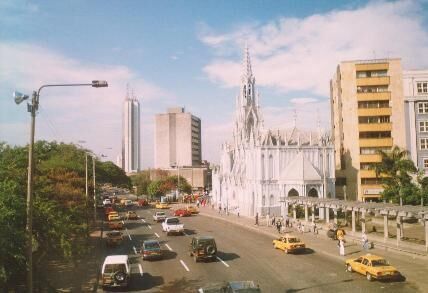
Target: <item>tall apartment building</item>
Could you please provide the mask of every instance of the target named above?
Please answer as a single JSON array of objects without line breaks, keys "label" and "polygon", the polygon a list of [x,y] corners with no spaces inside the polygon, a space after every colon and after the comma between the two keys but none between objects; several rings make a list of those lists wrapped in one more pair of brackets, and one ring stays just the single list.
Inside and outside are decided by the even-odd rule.
[{"label": "tall apartment building", "polygon": [[330,83],[330,94],[332,130],[334,135],[336,170],[336,197],[343,197],[346,193],[346,198],[361,201],[379,199],[382,191],[382,186],[373,169],[373,164],[381,161],[378,150],[390,150],[392,146],[396,145],[402,148],[406,147],[404,115],[404,104],[401,59],[383,59],[381,60],[345,61],[340,63],[335,74]]},{"label": "tall apartment building", "polygon": [[403,82],[405,105],[404,103],[405,115],[405,120],[407,133],[407,149],[410,153],[411,158],[415,163],[419,170],[425,170],[425,174],[428,174],[428,70],[412,70],[403,72]]},{"label": "tall apartment building", "polygon": [[199,166],[201,163],[201,156],[202,152],[201,145],[201,121],[198,117],[194,116],[190,113],[185,112],[184,108],[178,107],[176,108],[169,108],[167,113],[159,114],[155,115],[155,168],[165,169],[174,166]]},{"label": "tall apartment building", "polygon": [[140,105],[138,100],[134,96],[130,97],[129,92],[128,92],[123,105],[123,113],[122,146],[122,153],[121,157],[123,170],[128,173],[137,172],[141,169],[140,166],[140,156],[141,152],[140,141]]}]

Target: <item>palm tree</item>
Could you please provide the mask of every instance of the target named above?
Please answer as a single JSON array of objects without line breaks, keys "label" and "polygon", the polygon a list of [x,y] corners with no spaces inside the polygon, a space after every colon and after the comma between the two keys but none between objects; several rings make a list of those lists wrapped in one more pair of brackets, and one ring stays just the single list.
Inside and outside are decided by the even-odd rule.
[{"label": "palm tree", "polygon": [[375,165],[374,168],[377,178],[381,178],[383,184],[384,190],[382,193],[383,198],[388,200],[392,199],[395,202],[399,202],[402,206],[404,198],[406,203],[412,196],[415,192],[418,193],[417,186],[413,183],[412,174],[417,174],[417,169],[412,161],[408,157],[409,152],[398,147],[399,146],[395,146],[389,151],[385,151],[381,150],[377,153],[381,155],[381,162]]}]

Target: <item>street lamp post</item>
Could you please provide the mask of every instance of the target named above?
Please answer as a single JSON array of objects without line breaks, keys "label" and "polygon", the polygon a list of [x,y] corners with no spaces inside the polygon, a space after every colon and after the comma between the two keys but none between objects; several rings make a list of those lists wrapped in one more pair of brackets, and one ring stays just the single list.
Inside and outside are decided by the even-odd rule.
[{"label": "street lamp post", "polygon": [[[30,138],[28,160],[27,196],[27,201],[26,211],[27,215],[26,222],[27,246],[26,248],[28,272],[27,281],[27,292],[32,293],[33,291],[33,272],[32,249],[32,219],[33,199],[32,195],[33,191],[33,184],[34,162],[33,155],[34,151],[35,123],[36,113],[38,109],[40,94],[41,90],[46,87],[61,87],[84,86],[90,86],[98,88],[101,87],[108,87],[107,81],[94,80],[92,83],[64,84],[47,84],[40,87],[37,92],[33,90],[31,104],[27,104],[27,109],[31,114]],[[29,98],[29,96],[14,91],[14,99],[16,104],[20,104],[25,100]]]}]

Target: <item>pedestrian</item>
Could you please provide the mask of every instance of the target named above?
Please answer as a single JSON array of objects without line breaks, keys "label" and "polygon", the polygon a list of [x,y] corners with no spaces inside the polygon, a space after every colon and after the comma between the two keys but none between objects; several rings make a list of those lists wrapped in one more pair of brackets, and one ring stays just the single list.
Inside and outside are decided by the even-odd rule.
[{"label": "pedestrian", "polygon": [[274,226],[276,222],[276,218],[274,214],[272,220],[271,225]]},{"label": "pedestrian", "polygon": [[301,224],[299,220],[297,222],[297,231],[300,232],[301,232]]},{"label": "pedestrian", "polygon": [[314,234],[318,234],[318,231],[316,223],[314,223],[313,228],[313,232]]},{"label": "pedestrian", "polygon": [[362,235],[362,244],[363,250],[367,251],[369,247],[369,243],[368,238],[365,232],[363,232]]},{"label": "pedestrian", "polygon": [[301,233],[303,234],[305,231],[305,225],[306,224],[302,223],[301,228]]},{"label": "pedestrian", "polygon": [[339,252],[340,256],[345,256],[345,249],[344,244],[345,240],[344,239],[340,239],[342,240],[339,240]]},{"label": "pedestrian", "polygon": [[276,227],[278,231],[278,233],[281,233],[281,225],[282,227],[281,221],[279,218],[276,223]]},{"label": "pedestrian", "polygon": [[290,222],[288,217],[286,217],[286,222],[285,220],[286,224],[285,222],[286,226],[285,224],[286,228],[290,228],[289,227]]},{"label": "pedestrian", "polygon": [[221,210],[222,210],[221,204],[219,204],[219,214],[221,214]]},{"label": "pedestrian", "polygon": [[224,214],[226,214],[226,206],[224,206]]},{"label": "pedestrian", "polygon": [[240,217],[240,210],[238,205],[237,210],[237,216]]},{"label": "pedestrian", "polygon": [[270,225],[270,218],[268,213],[266,216],[267,227],[271,226]]},{"label": "pedestrian", "polygon": [[258,213],[257,211],[255,218],[255,225],[258,226],[259,224],[259,218]]}]

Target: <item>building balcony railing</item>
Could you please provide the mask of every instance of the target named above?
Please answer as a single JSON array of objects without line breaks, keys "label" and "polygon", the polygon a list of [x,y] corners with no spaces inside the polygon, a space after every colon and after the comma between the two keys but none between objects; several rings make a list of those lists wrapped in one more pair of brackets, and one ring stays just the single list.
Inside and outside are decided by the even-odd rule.
[{"label": "building balcony railing", "polygon": [[377,154],[361,154],[359,158],[360,158],[360,163],[372,163],[381,162],[381,155]]},{"label": "building balcony railing", "polygon": [[370,138],[366,139],[359,139],[359,146],[362,147],[392,147],[393,145],[393,139],[391,138]]},{"label": "building balcony railing", "polygon": [[392,108],[388,107],[389,108],[360,108],[357,110],[358,116],[388,116],[392,115]]},{"label": "building balcony railing", "polygon": [[383,92],[373,92],[361,93],[357,93],[357,100],[360,101],[375,101],[386,100],[390,100],[391,96],[391,92],[387,91]]},{"label": "building balcony railing", "polygon": [[360,61],[360,64],[357,64],[355,65],[356,71],[365,71],[384,70],[388,70],[389,66],[389,62],[388,64],[387,60],[366,60],[364,61]]},{"label": "building balcony railing", "polygon": [[374,170],[360,170],[360,177],[363,178],[376,178],[376,174]]},{"label": "building balcony railing", "polygon": [[392,129],[392,124],[390,123],[367,123],[365,124],[359,124],[358,126],[358,130],[361,131],[391,131]]},{"label": "building balcony railing", "polygon": [[389,76],[386,76],[382,77],[369,77],[357,78],[356,81],[357,86],[374,86],[389,85],[390,81],[390,77]]}]

